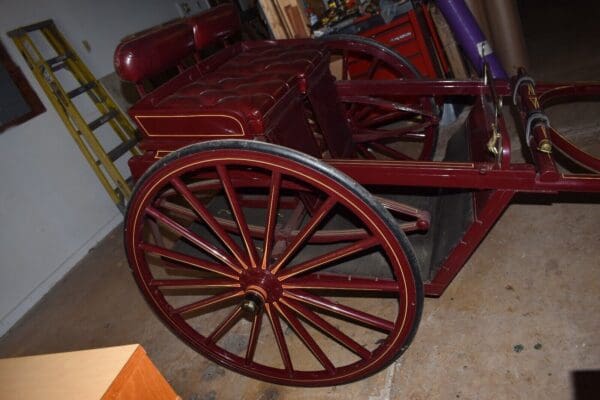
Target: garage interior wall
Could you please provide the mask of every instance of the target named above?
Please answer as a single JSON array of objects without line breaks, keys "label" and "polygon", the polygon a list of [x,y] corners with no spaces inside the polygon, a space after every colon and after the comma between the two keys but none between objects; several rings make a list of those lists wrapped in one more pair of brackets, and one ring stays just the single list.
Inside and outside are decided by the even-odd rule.
[{"label": "garage interior wall", "polygon": [[[15,28],[52,18],[64,35],[98,79],[113,72],[113,52],[120,39],[126,35],[178,17],[175,1],[165,0],[105,0],[101,1],[41,0],[0,0],[0,37],[13,60],[18,64],[47,109],[44,113],[18,126],[10,128],[0,135],[0,336],[4,333],[21,317],[102,238],[122,221],[121,215],[106,193],[86,162],[63,124],[6,32]],[[89,42],[91,51],[85,50],[82,40]]]}]

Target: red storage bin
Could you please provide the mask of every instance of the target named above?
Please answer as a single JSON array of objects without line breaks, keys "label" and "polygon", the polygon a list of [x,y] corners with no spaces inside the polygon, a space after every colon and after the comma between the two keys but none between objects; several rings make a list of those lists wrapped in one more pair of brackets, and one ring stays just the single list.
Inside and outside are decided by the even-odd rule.
[{"label": "red storage bin", "polygon": [[405,58],[426,78],[446,78],[448,71],[448,65],[430,16],[429,11],[424,5],[417,5],[412,7],[405,13],[386,24],[375,27],[360,33],[361,36],[368,37],[384,44],[394,49]]}]

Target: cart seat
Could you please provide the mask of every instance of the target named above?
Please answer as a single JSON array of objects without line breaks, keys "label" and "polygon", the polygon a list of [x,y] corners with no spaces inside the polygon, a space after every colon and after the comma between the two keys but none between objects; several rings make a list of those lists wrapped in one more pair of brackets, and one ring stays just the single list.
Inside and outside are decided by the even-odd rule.
[{"label": "cart seat", "polygon": [[161,108],[197,107],[201,109],[219,106],[239,105],[247,117],[252,118],[262,117],[267,110],[293,86],[297,85],[301,93],[306,91],[306,75],[313,70],[323,53],[316,49],[305,49],[299,50],[274,48],[276,49],[257,49],[240,54],[220,67],[217,71],[202,77],[178,89],[173,93],[155,103],[156,107]]},{"label": "cart seat", "polygon": [[322,46],[315,44],[300,44],[289,46],[274,45],[270,42],[265,42],[260,45],[238,45],[236,49],[225,50],[234,54],[224,62],[213,68],[207,74],[202,62],[144,98],[130,109],[130,114],[137,122],[143,133],[149,136],[189,137],[239,136],[265,134],[275,106],[286,97],[292,97],[307,92],[307,79],[318,64],[324,62],[326,51]]},{"label": "cart seat", "polygon": [[174,20],[136,33],[123,38],[117,48],[114,55],[114,62],[116,71],[123,80],[138,84],[144,80],[153,78],[173,67],[181,67],[186,59],[198,55],[205,50],[225,43],[241,30],[241,23],[235,7],[231,4],[223,4],[185,19]]}]

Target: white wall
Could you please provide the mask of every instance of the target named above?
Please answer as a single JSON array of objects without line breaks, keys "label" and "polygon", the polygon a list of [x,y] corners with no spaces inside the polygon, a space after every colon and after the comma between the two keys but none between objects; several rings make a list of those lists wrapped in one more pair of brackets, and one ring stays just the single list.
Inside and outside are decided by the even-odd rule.
[{"label": "white wall", "polygon": [[[100,1],[80,0],[0,0],[0,38],[15,62],[19,65],[47,109],[45,113],[21,125],[9,129],[0,135],[0,336],[4,333],[28,310],[105,235],[122,221],[122,217],[87,164],[45,95],[6,33],[14,28],[52,18],[97,78],[113,72],[112,56],[119,39],[125,35],[177,17],[174,1],[164,0],[104,0]],[[92,50],[87,53],[82,44],[82,40],[88,40]]]}]

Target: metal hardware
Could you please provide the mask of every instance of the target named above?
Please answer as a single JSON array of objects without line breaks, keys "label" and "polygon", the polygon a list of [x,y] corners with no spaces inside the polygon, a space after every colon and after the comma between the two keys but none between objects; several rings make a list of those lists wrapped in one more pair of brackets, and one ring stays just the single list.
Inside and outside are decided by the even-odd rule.
[{"label": "metal hardware", "polygon": [[517,103],[517,100],[518,92],[520,88],[521,84],[528,83],[535,87],[535,83],[534,79],[528,76],[521,76],[517,81],[513,89],[512,100],[513,98],[513,103],[516,107]]},{"label": "metal hardware", "polygon": [[259,311],[264,301],[261,296],[252,292],[247,292],[241,304],[241,308],[246,312],[250,314],[254,314]]},{"label": "metal hardware", "polygon": [[492,127],[492,135],[487,143],[487,147],[488,151],[498,158],[502,152],[502,148],[501,135],[498,131],[496,124],[492,124],[491,129]]},{"label": "metal hardware", "polygon": [[538,151],[549,154],[552,153],[552,149],[553,147],[551,141],[548,139],[544,139],[542,140],[541,140],[539,145],[537,149]]},{"label": "metal hardware", "polygon": [[411,37],[412,36],[412,32],[407,32],[403,33],[390,39],[389,42],[398,42]]},{"label": "metal hardware", "polygon": [[[544,113],[540,112],[535,112],[530,114],[527,120],[526,125],[526,143],[529,147],[531,138],[531,132],[533,127],[539,124],[543,124],[548,127],[550,126],[550,122],[548,117]],[[540,147],[538,150],[548,153],[552,152],[552,147],[551,143],[549,139],[545,139],[540,143]],[[543,146],[544,150],[541,149],[544,141],[549,142]]]}]

